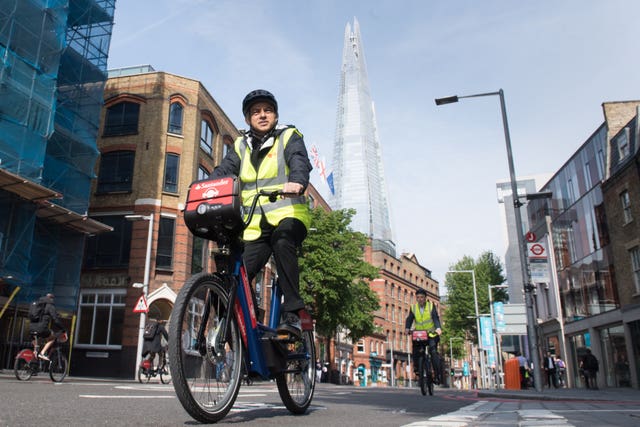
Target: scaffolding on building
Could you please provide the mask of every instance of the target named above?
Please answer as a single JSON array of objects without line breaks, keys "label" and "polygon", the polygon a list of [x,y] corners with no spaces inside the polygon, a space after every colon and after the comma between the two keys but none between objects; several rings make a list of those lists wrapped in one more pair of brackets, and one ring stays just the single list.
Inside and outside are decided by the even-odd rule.
[{"label": "scaffolding on building", "polygon": [[0,215],[7,220],[4,226],[0,225],[0,282],[22,286],[17,298],[18,303],[29,301],[47,292],[56,292],[57,306],[71,310],[76,308],[85,235],[111,229],[87,217],[91,183],[98,154],[96,142],[107,72],[107,62],[116,0],[0,0],[0,191]]}]

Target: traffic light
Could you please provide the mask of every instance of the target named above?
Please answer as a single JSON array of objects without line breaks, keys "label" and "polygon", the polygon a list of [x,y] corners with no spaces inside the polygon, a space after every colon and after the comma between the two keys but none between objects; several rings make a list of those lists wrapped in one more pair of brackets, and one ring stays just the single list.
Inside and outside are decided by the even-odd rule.
[{"label": "traffic light", "polygon": [[450,376],[453,376],[451,377],[455,376],[455,369],[451,368],[450,372]]}]

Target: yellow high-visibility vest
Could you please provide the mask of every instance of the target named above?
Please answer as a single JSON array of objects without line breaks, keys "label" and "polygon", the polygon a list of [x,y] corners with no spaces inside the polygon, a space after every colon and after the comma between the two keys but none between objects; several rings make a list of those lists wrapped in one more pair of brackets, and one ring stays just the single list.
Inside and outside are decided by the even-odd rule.
[{"label": "yellow high-visibility vest", "polygon": [[[251,151],[245,137],[238,137],[234,143],[234,148],[241,160],[240,175],[242,200],[245,212],[248,212],[254,197],[259,190],[274,191],[283,189],[285,183],[288,182],[289,170],[284,158],[284,150],[294,132],[302,136],[296,128],[289,127],[276,137],[273,144],[257,170],[254,167],[250,159]],[[311,221],[311,217],[305,195],[304,196],[281,198],[274,202],[270,202],[267,197],[260,197],[259,201],[250,224],[244,231],[243,239],[247,241],[256,240],[261,234],[260,223],[263,212],[269,224],[276,226],[285,218],[292,217],[301,221],[308,230]]]},{"label": "yellow high-visibility vest", "polygon": [[414,330],[423,330],[430,331],[435,328],[435,324],[431,316],[433,305],[431,301],[427,300],[424,309],[422,313],[418,304],[414,304],[411,308],[415,318],[415,323]]}]

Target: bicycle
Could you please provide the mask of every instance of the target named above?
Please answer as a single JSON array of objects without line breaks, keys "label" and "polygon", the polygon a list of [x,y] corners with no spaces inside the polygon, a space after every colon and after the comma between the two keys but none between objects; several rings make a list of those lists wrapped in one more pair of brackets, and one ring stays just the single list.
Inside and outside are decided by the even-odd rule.
[{"label": "bicycle", "polygon": [[217,268],[217,273],[204,272],[192,276],[181,289],[174,305],[169,334],[170,368],[176,393],[183,407],[195,419],[201,422],[217,422],[230,411],[238,395],[245,371],[252,377],[276,380],[278,392],[286,408],[293,414],[304,414],[310,405],[315,390],[313,321],[306,310],[299,311],[302,325],[302,336],[278,335],[276,329],[280,314],[281,290],[277,282],[273,285],[268,325],[258,322],[251,288],[243,262],[241,234],[252,219],[259,197],[267,197],[272,204],[283,192],[257,192],[244,219],[237,177],[225,177],[220,179],[196,181],[190,186],[184,215],[185,223],[194,235],[216,242],[218,248],[211,251]]},{"label": "bicycle", "polygon": [[434,383],[433,364],[428,349],[427,350],[429,339],[427,331],[421,330],[412,330],[412,336],[413,346],[417,348],[418,359],[417,361],[419,380],[419,385],[422,395],[426,395],[427,393],[431,396],[433,395]]},{"label": "bicycle", "polygon": [[138,372],[138,379],[140,383],[144,382],[148,383],[152,377],[160,376],[159,377],[162,384],[167,384],[171,383],[172,379],[168,366],[166,354],[166,351],[162,351],[158,353],[159,363],[157,368],[153,370],[153,360],[150,358],[145,358],[140,364]]},{"label": "bicycle", "polygon": [[52,381],[57,382],[62,382],[67,374],[68,361],[59,344],[67,341],[68,339],[66,332],[57,335],[54,343],[49,354],[49,361],[42,360],[36,356],[40,347],[40,339],[37,333],[32,332],[30,335],[35,342],[34,350],[27,348],[23,349],[16,355],[14,365],[14,373],[17,379],[22,381],[26,381],[40,372],[48,372]]}]

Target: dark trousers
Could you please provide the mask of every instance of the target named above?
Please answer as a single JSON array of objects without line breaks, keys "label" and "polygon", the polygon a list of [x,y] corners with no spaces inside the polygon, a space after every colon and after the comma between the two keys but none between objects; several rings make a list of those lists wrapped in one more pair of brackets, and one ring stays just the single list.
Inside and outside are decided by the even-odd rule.
[{"label": "dark trousers", "polygon": [[552,369],[547,368],[546,370],[547,378],[547,385],[550,389],[552,383],[555,388],[558,388],[556,373],[556,369],[554,368],[550,368]]},{"label": "dark trousers", "polygon": [[299,279],[298,250],[307,234],[306,228],[302,222],[294,218],[284,218],[276,228],[266,224],[264,217],[261,225],[263,229],[261,235],[257,240],[246,242],[243,256],[249,280],[252,281],[273,254],[275,259],[279,280],[279,284],[284,296],[284,302],[281,308],[282,312],[295,312],[305,307],[299,292]]}]

